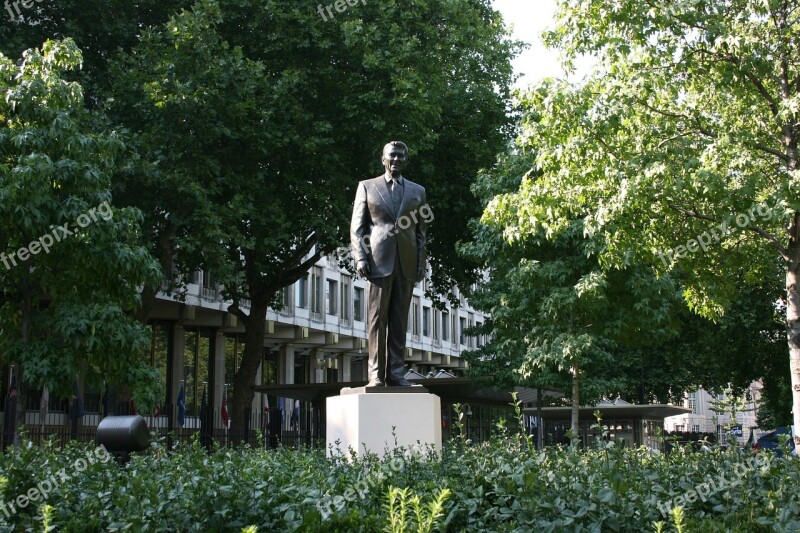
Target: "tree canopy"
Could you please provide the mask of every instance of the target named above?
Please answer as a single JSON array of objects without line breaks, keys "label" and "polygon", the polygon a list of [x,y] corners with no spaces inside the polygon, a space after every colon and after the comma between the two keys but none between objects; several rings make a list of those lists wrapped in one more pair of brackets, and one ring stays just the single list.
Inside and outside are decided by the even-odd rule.
[{"label": "tree canopy", "polygon": [[542,231],[551,236],[570,231],[574,219],[581,218],[587,235],[598,241],[599,261],[604,268],[623,269],[638,263],[651,265],[658,273],[679,272],[685,300],[696,312],[718,318],[742,293],[742,283],[754,284],[775,273],[776,260],[784,264],[785,290],[779,300],[765,305],[784,310],[789,348],[795,422],[800,426],[800,288],[797,277],[800,264],[800,173],[797,150],[800,91],[800,49],[795,45],[800,21],[797,3],[784,1],[716,0],[662,3],[608,0],[560,1],[557,27],[546,36],[550,44],[563,52],[568,64],[582,53],[598,57],[597,69],[580,85],[548,80],[523,97],[532,111],[522,133],[524,147],[535,152],[540,179],[524,182],[517,196],[497,198],[488,210],[507,221],[509,240]]},{"label": "tree canopy", "polygon": [[135,208],[112,205],[110,186],[117,159],[125,147],[115,134],[92,132],[84,105],[81,85],[64,79],[65,73],[80,66],[82,55],[72,40],[46,42],[42,48],[27,50],[19,64],[0,54],[0,203],[0,259],[0,349],[5,363],[17,365],[18,388],[24,388],[23,371],[27,382],[67,395],[79,374],[98,385],[104,380],[130,383],[140,406],[154,406],[158,389],[158,375],[142,357],[149,347],[149,334],[128,314],[140,305],[140,286],[158,283],[159,269],[141,242],[140,213]]},{"label": "tree canopy", "polygon": [[[235,304],[229,310],[239,315],[247,330],[246,350],[231,400],[234,425],[243,423],[261,353],[265,313],[280,289],[299,279],[322,254],[331,253],[345,242],[356,182],[380,173],[380,151],[386,140],[401,139],[411,147],[409,177],[427,186],[437,221],[429,230],[433,281],[439,288],[475,279],[476,269],[452,252],[468,220],[481,212],[477,201],[465,192],[478,169],[490,165],[509,138],[508,89],[513,79],[510,61],[520,45],[510,40],[501,19],[488,0],[386,2],[359,4],[326,21],[313,6],[301,1],[202,0],[192,4],[174,3],[171,10],[148,2],[120,10],[120,21],[100,17],[99,27],[91,27],[69,3],[25,12],[12,47],[40,38],[43,31],[72,33],[90,48],[86,84],[91,87],[98,127],[114,126],[122,130],[128,150],[124,168],[113,184],[115,199],[143,211],[148,245],[166,274],[184,275],[199,267],[211,272]],[[143,321],[155,292],[144,293]]]}]

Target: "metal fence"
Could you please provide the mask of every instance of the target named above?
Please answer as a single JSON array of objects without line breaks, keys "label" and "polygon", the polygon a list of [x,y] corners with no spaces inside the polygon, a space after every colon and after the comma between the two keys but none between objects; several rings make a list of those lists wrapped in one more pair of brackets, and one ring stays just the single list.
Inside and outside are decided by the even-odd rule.
[{"label": "metal fence", "polygon": [[[170,413],[139,414],[145,419],[152,440],[156,439],[170,447],[179,442],[188,442],[195,439],[210,449],[214,446],[226,446],[246,444],[255,447],[274,448],[279,447],[319,447],[324,441],[324,428],[312,425],[312,416],[286,417],[282,410],[251,414],[244,430],[236,434],[224,422],[220,411],[204,413],[195,416],[184,415],[181,420],[179,409],[173,406]],[[27,439],[37,445],[51,438],[57,446],[62,447],[69,441],[91,442],[95,440],[96,428],[104,416],[97,412],[85,412],[80,416],[76,416],[74,410],[44,412],[27,410],[21,429]],[[3,411],[3,430],[0,442],[3,450],[13,444],[14,427]],[[130,408],[113,410],[113,415],[137,414]]]}]

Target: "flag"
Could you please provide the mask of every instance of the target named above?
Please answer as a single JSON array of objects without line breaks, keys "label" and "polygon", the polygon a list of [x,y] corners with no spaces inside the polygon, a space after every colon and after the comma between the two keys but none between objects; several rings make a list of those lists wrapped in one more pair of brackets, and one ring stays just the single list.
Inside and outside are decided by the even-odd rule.
[{"label": "flag", "polygon": [[221,409],[221,415],[224,427],[227,429],[229,428],[229,417],[227,395],[227,387],[225,387],[223,393]]},{"label": "flag", "polygon": [[179,427],[183,427],[185,423],[186,406],[185,399],[185,394],[184,385],[185,384],[181,383],[177,401],[178,413],[177,420]]},{"label": "flag", "polygon": [[70,414],[69,412],[70,419],[74,421],[84,416],[83,402],[79,392],[78,383],[77,379],[73,381],[73,389],[74,399],[72,404],[70,408]]},{"label": "flag", "polygon": [[299,413],[300,409],[299,400],[295,400],[295,405],[292,412],[290,419],[290,430],[297,430],[299,422]]},{"label": "flag", "polygon": [[264,395],[265,401],[264,413],[262,420],[262,428],[266,434],[269,430],[269,422],[270,418],[269,399],[268,395]]}]

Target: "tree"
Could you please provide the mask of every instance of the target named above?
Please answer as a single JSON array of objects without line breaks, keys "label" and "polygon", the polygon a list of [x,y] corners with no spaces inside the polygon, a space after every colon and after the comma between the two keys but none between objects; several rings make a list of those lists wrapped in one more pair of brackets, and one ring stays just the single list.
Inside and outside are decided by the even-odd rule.
[{"label": "tree", "polygon": [[[532,156],[518,153],[504,157],[492,172],[481,176],[474,188],[483,201],[503,209],[486,210],[482,222],[473,223],[475,240],[461,249],[485,264],[489,278],[470,297],[470,304],[489,313],[491,317],[483,328],[492,340],[477,352],[467,355],[474,375],[490,375],[506,384],[571,388],[572,434],[579,435],[578,416],[580,405],[597,401],[601,396],[625,390],[624,371],[631,361],[643,361],[632,369],[637,383],[644,387],[644,359],[656,360],[659,345],[671,335],[674,326],[678,296],[675,286],[669,278],[656,279],[649,270],[634,266],[618,271],[604,271],[599,268],[597,241],[585,236],[582,220],[574,220],[557,237],[549,238],[542,230],[517,235],[516,221],[525,215],[521,211],[524,207],[513,200],[520,183],[537,180],[535,172],[519,177],[531,168]],[[655,384],[647,383],[648,390]]]},{"label": "tree", "polygon": [[[156,404],[158,377],[141,356],[149,347],[149,333],[131,319],[129,313],[139,305],[139,285],[158,282],[158,268],[140,243],[140,215],[136,209],[111,206],[110,182],[122,144],[115,135],[89,133],[81,86],[63,79],[64,73],[81,66],[81,55],[73,41],[47,41],[41,50],[27,50],[18,66],[0,54],[0,120],[0,224],[3,228],[0,259],[0,351],[5,363],[17,366],[17,384],[22,394],[26,381],[67,396],[78,373],[98,385],[103,379],[123,381],[132,385],[136,401],[143,407]],[[18,401],[17,417],[24,415],[25,401]]]},{"label": "tree", "polygon": [[66,0],[53,2],[41,1],[23,2],[13,6],[13,1],[4,6],[3,15],[8,17],[0,27],[0,50],[8,57],[18,57],[27,49],[41,46],[48,39],[72,39],[81,51],[83,59],[83,68],[67,75],[81,82],[85,96],[85,105],[91,109],[99,105],[113,80],[108,74],[108,64],[115,56],[118,50],[128,50],[137,43],[143,30],[165,22],[170,15],[191,4],[191,0],[175,0],[167,3],[157,0],[139,0],[132,2],[125,0]]},{"label": "tree", "polygon": [[568,228],[575,216],[583,217],[587,234],[602,241],[600,261],[604,268],[623,268],[635,262],[650,263],[660,274],[679,268],[684,285],[684,298],[692,309],[710,318],[721,315],[739,291],[737,280],[752,282],[770,274],[776,258],[784,263],[785,292],[776,305],[785,311],[795,424],[800,426],[800,237],[800,173],[797,150],[800,91],[800,49],[796,45],[800,12],[795,1],[711,0],[668,3],[596,0],[561,2],[558,27],[547,36],[550,43],[563,51],[568,63],[582,53],[598,56],[598,70],[578,87],[548,80],[526,96],[533,114],[542,118],[526,124],[526,146],[536,151],[541,179],[524,184],[519,194],[529,207],[519,222],[521,234],[541,228],[554,235]]},{"label": "tree", "polygon": [[164,26],[143,33],[142,42],[111,66],[117,80],[108,113],[134,133],[138,153],[146,164],[130,173],[119,187],[133,205],[148,206],[163,266],[177,250],[178,255],[200,250],[204,267],[211,267],[246,328],[246,347],[231,398],[233,435],[243,435],[253,394],[250,386],[263,357],[264,317],[280,290],[304,276],[321,255],[333,252],[345,242],[356,182],[379,172],[379,154],[384,141],[401,138],[412,147],[413,177],[434,184],[430,199],[441,222],[430,229],[432,256],[438,282],[468,272],[450,252],[459,236],[458,222],[478,213],[478,205],[462,193],[477,170],[492,160],[507,138],[506,96],[511,79],[510,59],[517,45],[508,41],[499,18],[486,1],[388,3],[360,5],[327,22],[305,4],[240,1],[232,2],[199,1],[191,11],[174,15]]}]

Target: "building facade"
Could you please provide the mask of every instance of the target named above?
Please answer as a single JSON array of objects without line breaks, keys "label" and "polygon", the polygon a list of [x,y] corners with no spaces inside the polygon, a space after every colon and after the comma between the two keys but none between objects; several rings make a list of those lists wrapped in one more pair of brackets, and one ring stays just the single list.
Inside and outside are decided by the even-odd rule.
[{"label": "building facade", "polygon": [[[149,363],[158,370],[165,389],[163,403],[152,413],[139,412],[124,387],[111,385],[105,390],[91,390],[79,382],[77,395],[71,399],[43,398],[45,391],[30,391],[25,425],[40,432],[41,436],[63,433],[65,438],[92,438],[96,427],[104,415],[141,414],[152,430],[186,436],[196,432],[219,441],[227,439],[230,420],[226,405],[244,350],[244,324],[227,310],[230,302],[223,301],[221,288],[210,272],[196,272],[178,295],[161,292],[148,320],[153,332]],[[257,389],[252,403],[247,438],[252,440],[257,430],[271,434],[273,439],[310,443],[311,435],[319,435],[320,409],[309,402],[263,392],[268,385],[359,383],[367,381],[367,281],[351,275],[332,258],[323,258],[302,278],[282,291],[282,308],[268,310],[262,348],[264,357],[253,384]],[[405,369],[426,376],[445,370],[454,376],[462,377],[468,365],[460,356],[463,351],[480,347],[485,339],[465,333],[469,327],[483,324],[485,315],[470,308],[461,294],[454,293],[461,305],[437,309],[425,294],[426,282],[415,286],[409,314]],[[249,311],[247,300],[239,304],[245,312]],[[75,409],[79,397],[81,405],[79,418]]]},{"label": "building facade", "polygon": [[[724,392],[717,394],[712,393],[702,388],[685,394],[683,405],[692,412],[669,417],[664,420],[664,430],[670,432],[716,434],[717,442],[723,445],[735,438],[740,444],[745,444],[749,438],[752,430],[755,440],[764,432],[757,425],[756,419],[758,407],[760,403],[763,385],[758,381],[753,381],[745,391],[742,398],[730,398]],[[739,404],[733,419],[730,406],[734,402]]]}]

